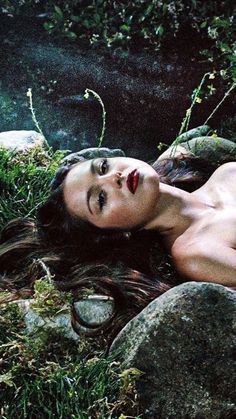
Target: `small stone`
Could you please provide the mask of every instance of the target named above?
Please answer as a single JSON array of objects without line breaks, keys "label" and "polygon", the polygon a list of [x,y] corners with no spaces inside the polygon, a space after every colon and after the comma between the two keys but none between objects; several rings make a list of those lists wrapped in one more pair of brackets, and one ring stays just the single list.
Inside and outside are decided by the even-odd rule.
[{"label": "small stone", "polygon": [[[86,297],[74,303],[74,309],[76,313],[76,328],[84,334],[91,332],[91,329],[95,329],[97,328],[110,319],[114,312],[114,301],[112,297],[95,294]],[[80,337],[74,330],[71,323],[71,307],[67,305],[56,315],[48,317],[47,316],[39,315],[31,306],[34,302],[34,299],[20,300],[16,302],[22,310],[27,331],[30,333],[38,329],[51,330],[62,333],[66,337],[70,338],[76,341],[80,341]]]},{"label": "small stone", "polygon": [[32,299],[27,300],[22,300],[16,301],[22,311],[24,315],[24,319],[27,332],[31,333],[36,331],[37,329],[50,330],[62,333],[66,337],[74,340],[79,342],[80,338],[79,336],[73,329],[71,323],[71,312],[69,306],[65,307],[63,311],[62,311],[57,315],[49,317],[39,315],[36,311],[31,308],[31,304],[35,301]]},{"label": "small stone", "polygon": [[113,314],[114,310],[114,302],[113,298],[107,296],[97,295],[92,295],[84,299],[74,303],[74,307],[78,316],[82,321],[85,324],[91,327],[98,327],[110,319]]}]

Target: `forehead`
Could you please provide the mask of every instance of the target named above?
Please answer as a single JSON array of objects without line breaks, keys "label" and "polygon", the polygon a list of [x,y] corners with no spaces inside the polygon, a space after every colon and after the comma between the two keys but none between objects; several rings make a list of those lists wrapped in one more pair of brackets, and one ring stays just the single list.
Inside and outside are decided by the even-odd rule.
[{"label": "forehead", "polygon": [[79,162],[73,165],[73,166],[69,172],[65,179],[64,184],[66,186],[70,185],[71,183],[79,179],[81,179],[86,172],[88,173],[88,169],[90,168],[91,160],[84,160],[86,161]]},{"label": "forehead", "polygon": [[80,213],[81,218],[85,217],[86,211],[86,198],[89,187],[92,180],[91,178],[92,176],[91,171],[90,173],[91,160],[87,160],[82,162],[77,163],[69,172],[65,179],[63,186],[63,191],[64,199],[67,209],[72,213],[77,214],[79,209]]}]

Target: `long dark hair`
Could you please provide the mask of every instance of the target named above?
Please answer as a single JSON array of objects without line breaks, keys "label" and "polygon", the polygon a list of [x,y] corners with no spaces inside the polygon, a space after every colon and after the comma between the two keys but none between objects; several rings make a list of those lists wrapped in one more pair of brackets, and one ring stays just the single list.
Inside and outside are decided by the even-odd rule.
[{"label": "long dark hair", "polygon": [[[126,243],[126,247],[116,247],[108,255],[108,249],[103,245],[100,258],[98,254],[92,259],[88,258],[82,262],[78,249],[76,253],[75,246],[61,246],[49,245],[38,235],[35,221],[27,219],[12,220],[2,231],[0,244],[0,264],[1,268],[0,281],[0,291],[8,291],[10,295],[0,298],[0,302],[9,302],[18,299],[33,297],[34,291],[34,284],[36,280],[45,276],[44,265],[52,276],[55,287],[62,291],[68,291],[72,293],[74,301],[80,300],[87,291],[112,297],[114,301],[114,311],[112,317],[98,328],[90,330],[87,334],[91,336],[96,335],[102,332],[108,334],[110,339],[115,336],[124,325],[147,305],[152,300],[171,288],[170,281],[165,279],[162,270],[154,277],[145,274],[136,269],[135,257],[141,242],[131,241]],[[76,332],[81,333],[81,320],[73,303],[71,309],[72,325]],[[141,261],[139,257],[140,268],[148,270],[148,259],[143,256]],[[160,268],[164,261],[160,261]],[[136,246],[131,244],[136,242]],[[160,255],[162,250],[160,246]]]},{"label": "long dark hair", "polygon": [[[71,291],[78,300],[85,290],[91,288],[94,292],[111,296],[114,300],[114,314],[111,319],[99,328],[96,332],[105,331],[114,334],[131,318],[141,310],[152,300],[180,281],[173,267],[169,269],[168,257],[163,250],[162,244],[153,232],[137,232],[131,235],[126,232],[103,231],[70,215],[65,205],[63,197],[63,183],[65,178],[72,166],[67,164],[59,169],[52,183],[52,194],[45,204],[38,210],[38,216],[36,221],[31,219],[19,219],[11,221],[2,231],[0,239],[0,291],[8,290],[11,294],[7,301],[20,298],[26,298],[33,295],[35,280],[44,276],[42,265],[46,265],[52,275],[56,288],[65,291]],[[195,189],[203,184],[217,166],[210,166],[198,158],[181,156],[160,161],[153,166],[163,182],[189,190]],[[72,324],[78,332],[78,319],[75,310],[72,305]],[[152,251],[155,250],[154,261]],[[6,296],[1,300],[6,301]]]}]

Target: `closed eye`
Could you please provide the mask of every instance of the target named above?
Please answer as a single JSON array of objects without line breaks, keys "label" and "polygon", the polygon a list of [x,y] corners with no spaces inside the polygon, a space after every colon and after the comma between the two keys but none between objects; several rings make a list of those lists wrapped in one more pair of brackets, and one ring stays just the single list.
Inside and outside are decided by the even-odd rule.
[{"label": "closed eye", "polygon": [[102,211],[107,202],[107,195],[105,191],[103,190],[102,189],[99,193],[98,198],[98,202],[100,211]]},{"label": "closed eye", "polygon": [[108,162],[106,158],[105,158],[103,159],[102,159],[99,165],[99,171],[100,175],[103,175],[107,173],[109,165],[108,166]]}]

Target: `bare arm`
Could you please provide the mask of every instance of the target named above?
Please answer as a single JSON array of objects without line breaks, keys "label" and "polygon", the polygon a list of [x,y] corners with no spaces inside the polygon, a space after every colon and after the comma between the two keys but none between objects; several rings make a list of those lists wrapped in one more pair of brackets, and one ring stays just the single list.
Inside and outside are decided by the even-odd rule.
[{"label": "bare arm", "polygon": [[177,269],[183,276],[195,281],[214,282],[230,287],[236,287],[236,250],[225,245],[221,244],[216,246],[216,243],[204,241],[202,244],[189,246],[187,244],[185,249],[173,249],[172,255]]}]

